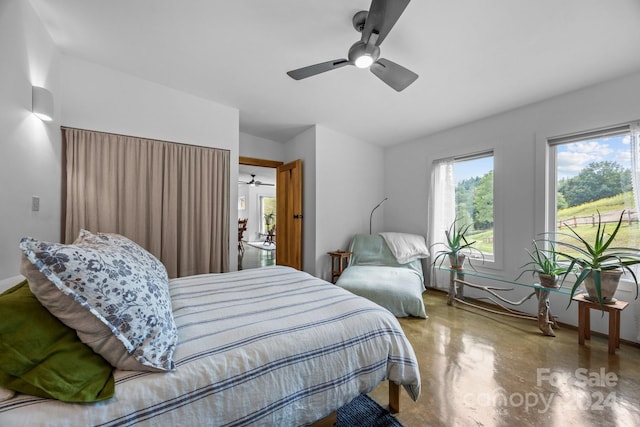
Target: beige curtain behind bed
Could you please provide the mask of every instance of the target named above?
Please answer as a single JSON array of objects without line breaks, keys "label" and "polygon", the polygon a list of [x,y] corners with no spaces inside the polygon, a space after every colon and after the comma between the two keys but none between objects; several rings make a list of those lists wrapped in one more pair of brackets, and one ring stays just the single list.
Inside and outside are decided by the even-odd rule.
[{"label": "beige curtain behind bed", "polygon": [[229,259],[229,186],[230,152],[225,150],[77,129],[62,128],[66,169],[63,181],[63,236],[66,243],[73,242],[81,228],[94,232],[112,232],[124,235],[150,251],[166,265],[170,277],[179,277],[196,274],[228,271]]}]

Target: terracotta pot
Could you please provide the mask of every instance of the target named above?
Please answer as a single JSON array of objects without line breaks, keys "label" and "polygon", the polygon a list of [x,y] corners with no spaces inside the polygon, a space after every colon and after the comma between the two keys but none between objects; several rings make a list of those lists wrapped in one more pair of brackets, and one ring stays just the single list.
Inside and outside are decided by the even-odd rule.
[{"label": "terracotta pot", "polygon": [[451,267],[453,269],[461,270],[463,267],[466,259],[466,255],[464,254],[459,253],[457,254],[457,258],[456,260],[456,255],[452,254],[448,255]]},{"label": "terracotta pot", "polygon": [[[604,304],[605,303],[614,301],[613,297],[617,289],[623,270],[607,270],[600,272],[601,280],[601,293]],[[590,300],[598,301],[598,298],[593,278],[594,271],[592,272],[583,280]]]},{"label": "terracotta pot", "polygon": [[538,273],[539,280],[541,286],[549,288],[558,288],[561,286],[558,282],[558,277],[559,276],[540,273]]}]

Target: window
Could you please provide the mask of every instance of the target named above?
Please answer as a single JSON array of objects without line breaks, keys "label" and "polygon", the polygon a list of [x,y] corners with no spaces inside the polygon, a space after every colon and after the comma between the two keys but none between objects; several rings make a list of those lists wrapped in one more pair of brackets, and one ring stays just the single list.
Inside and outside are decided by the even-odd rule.
[{"label": "window", "polygon": [[[432,223],[430,228],[431,232],[431,244],[444,241],[444,230],[448,229],[452,222],[457,219],[459,225],[470,225],[468,238],[476,241],[474,247],[482,252],[485,262],[495,261],[494,228],[494,180],[493,175],[494,163],[493,151],[439,160],[434,162],[433,174]],[[470,256],[479,256],[470,252]]]},{"label": "window", "polygon": [[633,165],[639,161],[634,154],[638,141],[633,144],[635,126],[624,125],[606,129],[562,137],[549,139],[550,153],[550,193],[551,197],[548,227],[550,232],[560,232],[556,236],[558,240],[571,240],[562,234],[568,231],[565,225],[569,225],[580,234],[588,237],[596,232],[592,225],[599,213],[604,223],[616,223],[623,211],[625,220],[616,238],[615,246],[640,247],[640,228],[638,224],[637,195],[638,190]]},{"label": "window", "polygon": [[260,196],[260,200],[261,224],[261,233],[268,234],[275,227],[276,221],[276,197]]}]

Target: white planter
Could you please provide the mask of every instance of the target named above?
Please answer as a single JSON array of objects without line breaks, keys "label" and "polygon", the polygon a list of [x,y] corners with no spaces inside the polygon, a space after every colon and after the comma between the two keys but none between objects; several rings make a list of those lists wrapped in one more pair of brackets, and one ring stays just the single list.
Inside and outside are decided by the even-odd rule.
[{"label": "white planter", "polygon": [[[601,284],[601,294],[603,303],[614,302],[614,295],[617,289],[623,270],[607,270],[600,272]],[[584,282],[590,300],[598,301],[598,297],[593,278],[593,274],[598,274],[592,271],[585,279]]]}]

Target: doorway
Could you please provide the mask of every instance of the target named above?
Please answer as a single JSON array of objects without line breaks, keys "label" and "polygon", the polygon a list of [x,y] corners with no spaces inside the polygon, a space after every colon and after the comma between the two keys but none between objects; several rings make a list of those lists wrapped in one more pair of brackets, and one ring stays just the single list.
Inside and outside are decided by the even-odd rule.
[{"label": "doorway", "polygon": [[[240,185],[259,187],[264,183],[273,185],[264,185],[274,189],[276,200],[276,212],[268,211],[274,207],[267,199],[259,199],[252,196],[251,202],[255,204],[254,214],[246,210],[247,197],[245,194],[245,212],[239,212],[239,218],[246,213],[252,216],[257,226],[249,232],[249,236],[256,236],[264,238],[264,242],[271,242],[275,248],[273,261],[277,264],[292,267],[302,271],[302,231],[303,227],[302,200],[302,160],[295,160],[286,164],[277,161],[240,157]],[[257,174],[258,171],[275,173],[275,181],[262,181]],[[251,168],[267,168],[271,171],[255,169],[256,173],[249,172],[248,177],[242,174]],[[239,267],[247,268],[248,259],[239,260]],[[239,187],[239,206],[241,206],[242,194]],[[264,250],[263,243],[257,249]],[[243,253],[239,250],[239,258]]]},{"label": "doorway", "polygon": [[264,160],[241,157],[239,162],[238,185],[238,216],[239,222],[246,219],[246,229],[242,234],[239,230],[238,255],[238,270],[264,267],[276,264],[277,226],[276,169],[282,162]]}]

